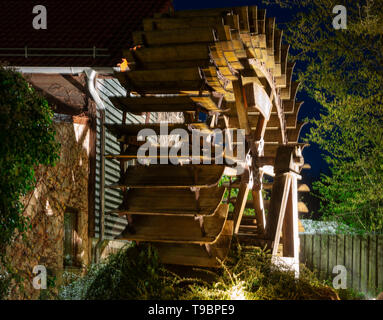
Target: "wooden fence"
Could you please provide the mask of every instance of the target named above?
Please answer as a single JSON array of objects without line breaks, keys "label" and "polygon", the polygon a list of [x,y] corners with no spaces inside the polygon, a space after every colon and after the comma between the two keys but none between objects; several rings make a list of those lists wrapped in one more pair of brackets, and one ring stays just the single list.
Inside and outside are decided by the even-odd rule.
[{"label": "wooden fence", "polygon": [[301,263],[305,263],[309,269],[318,271],[318,274],[321,279],[333,279],[337,274],[332,273],[334,266],[339,265],[345,266],[347,270],[347,288],[352,288],[360,292],[374,296],[378,293],[383,291],[383,235],[369,235],[365,236],[353,235],[338,235],[316,234],[300,234],[300,259]]}]

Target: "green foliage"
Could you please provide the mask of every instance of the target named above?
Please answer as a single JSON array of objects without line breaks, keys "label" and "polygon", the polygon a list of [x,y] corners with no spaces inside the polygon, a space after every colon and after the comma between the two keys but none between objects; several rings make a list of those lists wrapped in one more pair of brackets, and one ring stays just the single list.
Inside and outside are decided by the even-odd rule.
[{"label": "green foliage", "polygon": [[84,300],[87,292],[89,288],[92,284],[95,279],[98,275],[99,271],[105,267],[105,262],[102,262],[98,264],[93,264],[89,266],[86,272],[86,276],[81,276],[72,272],[65,271],[63,274],[63,283],[60,288],[59,293],[57,298],[61,300]]},{"label": "green foliage", "polygon": [[358,292],[353,289],[338,289],[337,291],[339,296],[341,300],[366,300],[366,296],[362,293]]},{"label": "green foliage", "polygon": [[34,167],[40,164],[53,165],[58,158],[58,146],[55,141],[55,133],[52,127],[52,118],[53,114],[46,100],[36,92],[25,80],[21,74],[0,66],[0,173],[0,264],[6,265],[4,254],[5,248],[11,242],[16,230],[22,234],[28,227],[28,220],[21,215],[23,207],[20,198],[32,190],[35,182]]},{"label": "green foliage", "polygon": [[85,299],[103,299],[107,296],[107,299],[159,299],[163,296],[167,296],[168,292],[172,292],[172,288],[167,285],[165,277],[163,278],[164,271],[158,260],[156,252],[151,246],[144,247],[133,246],[126,250],[121,251],[110,258],[105,268],[101,269],[86,293]]},{"label": "green foliage", "polygon": [[[323,176],[321,180],[315,184],[314,189],[321,200],[321,209],[326,218],[342,222],[355,229],[365,232],[383,232],[383,226],[383,160],[383,36],[383,0],[368,0],[362,1],[346,0],[340,1],[318,0],[278,0],[278,4],[283,7],[292,8],[298,13],[292,20],[281,26],[286,40],[292,47],[293,60],[298,62],[298,80],[302,82],[302,88],[324,108],[320,119],[311,121],[314,125],[306,138],[306,142],[318,144],[323,151],[331,171],[330,176]],[[332,26],[332,21],[335,16],[332,11],[335,5],[344,5],[347,9],[347,30],[335,30]]]},{"label": "green foliage", "polygon": [[138,300],[142,299],[187,300],[271,299],[325,299],[336,298],[335,291],[316,278],[314,274],[301,265],[301,277],[296,280],[294,272],[288,271],[283,267],[277,267],[271,263],[271,255],[259,248],[237,246],[233,249],[227,262],[223,264],[221,269],[213,269],[189,268],[187,274],[195,274],[199,271],[199,276],[186,278],[167,269],[159,263],[156,252],[151,246],[133,245],[122,249],[117,253],[112,255],[105,261],[97,265],[92,266],[84,277],[73,277],[60,289],[59,298],[68,300],[93,299],[101,299],[105,300],[114,299],[129,299]]},{"label": "green foliage", "polygon": [[223,272],[216,282],[208,286],[202,286],[197,284],[190,287],[190,291],[186,292],[183,298],[188,299],[199,299],[203,300],[220,299],[274,300],[283,300],[336,299],[337,295],[333,289],[325,285],[322,281],[318,280],[314,274],[302,265],[300,267],[300,277],[297,279],[294,272],[289,270],[285,265],[275,266],[271,260],[271,254],[257,247],[241,247],[238,243],[231,253],[231,257],[223,267]]},{"label": "green foliage", "polygon": [[152,247],[144,245],[133,245],[120,250],[118,253],[110,255],[107,260],[97,265],[92,266],[86,276],[78,279],[61,289],[59,296],[62,299],[67,299],[116,300],[169,299],[175,298],[173,283],[176,279],[168,276],[168,273],[159,262],[156,251]]},{"label": "green foliage", "polygon": [[0,299],[7,296],[11,281],[10,277],[8,273],[5,269],[0,266]]},{"label": "green foliage", "polygon": [[[220,187],[225,183],[229,183],[230,181],[230,177],[228,176],[222,176],[222,177],[219,183],[219,187]],[[239,190],[238,188],[232,188],[230,194],[230,198],[235,198],[238,196]],[[245,208],[244,213],[246,215],[255,215],[255,209]],[[230,190],[226,189],[223,199],[224,201],[228,201],[229,199],[229,191]],[[232,211],[234,210],[234,205],[231,203],[229,203],[229,210]],[[248,200],[252,200],[252,194],[250,191],[248,195]]]}]

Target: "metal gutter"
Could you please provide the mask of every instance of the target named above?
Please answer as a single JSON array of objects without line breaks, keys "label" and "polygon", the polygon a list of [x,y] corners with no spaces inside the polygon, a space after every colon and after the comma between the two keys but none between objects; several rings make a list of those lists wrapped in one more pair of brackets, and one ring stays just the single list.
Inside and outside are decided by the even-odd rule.
[{"label": "metal gutter", "polygon": [[97,109],[100,115],[100,156],[101,165],[100,172],[101,170],[100,183],[100,188],[99,192],[100,202],[99,230],[99,237],[94,249],[94,260],[96,263],[100,261],[101,255],[101,248],[104,240],[105,226],[104,222],[105,210],[105,156],[104,158],[105,150],[105,129],[104,125],[105,121],[105,107],[96,89],[97,73],[94,69],[87,69],[85,73],[87,77],[88,81],[87,80],[88,89],[93,99],[96,103]]},{"label": "metal gutter", "polygon": [[32,74],[36,73],[43,74],[77,74],[81,73],[94,71],[100,74],[112,74],[116,71],[119,71],[119,68],[105,67],[99,67],[95,68],[87,67],[44,67],[24,66],[16,66],[12,68],[19,72],[24,73]]}]

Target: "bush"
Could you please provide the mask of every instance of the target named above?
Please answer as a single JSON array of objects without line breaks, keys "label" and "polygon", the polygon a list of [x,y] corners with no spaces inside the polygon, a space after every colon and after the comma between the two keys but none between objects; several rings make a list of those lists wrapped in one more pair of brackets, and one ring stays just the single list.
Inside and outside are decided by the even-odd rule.
[{"label": "bush", "polygon": [[[300,278],[296,280],[294,272],[284,270],[284,268],[278,268],[271,263],[271,255],[259,248],[235,246],[227,262],[219,269],[188,268],[186,274],[190,276],[198,272],[209,276],[185,277],[170,271],[159,263],[157,254],[155,249],[147,245],[134,245],[122,249],[117,253],[112,255],[105,261],[90,268],[86,276],[74,279],[71,283],[61,288],[59,296],[62,299],[100,299],[104,300],[115,299],[141,300],[139,299],[172,300],[178,299],[187,300],[219,300],[242,299],[260,300],[305,299],[338,299],[337,293],[316,278],[314,274],[302,266]],[[185,269],[175,267],[185,273]]]},{"label": "bush", "polygon": [[301,300],[338,299],[336,292],[321,281],[317,279],[315,275],[303,265],[300,266],[300,275],[298,279],[295,276],[295,272],[291,271],[285,266],[275,266],[272,262],[270,253],[257,247],[241,247],[238,243],[231,252],[230,257],[225,265],[223,265],[223,270],[221,275],[217,281],[208,287],[203,287],[199,285],[192,286],[190,292],[187,292],[184,298],[191,299],[236,299],[259,300]]},{"label": "bush", "polygon": [[61,288],[59,295],[60,299],[67,299],[114,300],[175,299],[175,294],[172,279],[164,268],[159,262],[156,251],[151,246],[143,245],[139,246],[135,244],[122,249],[117,253],[111,255],[103,262],[90,268],[86,276],[77,279],[68,285]]}]

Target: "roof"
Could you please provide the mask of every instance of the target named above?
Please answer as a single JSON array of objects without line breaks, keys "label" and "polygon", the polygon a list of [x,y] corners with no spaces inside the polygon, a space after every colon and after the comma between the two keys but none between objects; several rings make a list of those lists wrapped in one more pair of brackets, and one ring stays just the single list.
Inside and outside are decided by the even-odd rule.
[{"label": "roof", "polygon": [[[169,10],[172,0],[96,0],[91,1],[83,0],[45,0],[41,3],[47,8],[47,29],[34,30],[32,22],[37,15],[32,13],[35,2],[21,0],[0,2],[0,61],[6,61],[13,66],[61,66],[84,67],[109,67],[114,66],[121,61],[122,51],[132,45],[131,35],[132,31],[141,29],[142,18],[150,17],[155,13],[165,12]],[[46,54],[55,54],[59,56],[46,56]],[[40,54],[40,56],[30,56],[33,54]],[[103,53],[109,56],[98,56]],[[67,50],[69,48],[83,50]],[[94,59],[93,53],[97,53]],[[84,54],[89,56],[78,56]],[[28,57],[24,57],[26,52]]]}]

